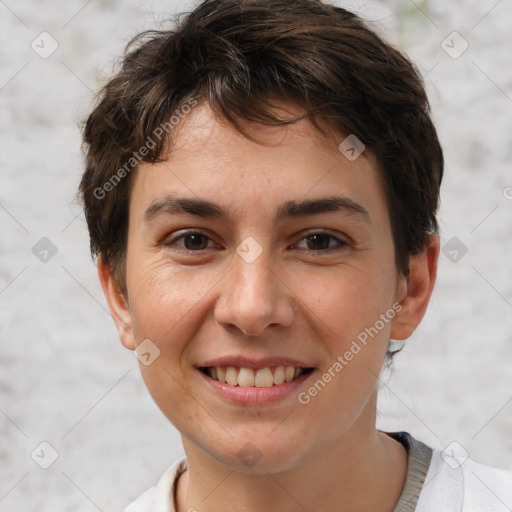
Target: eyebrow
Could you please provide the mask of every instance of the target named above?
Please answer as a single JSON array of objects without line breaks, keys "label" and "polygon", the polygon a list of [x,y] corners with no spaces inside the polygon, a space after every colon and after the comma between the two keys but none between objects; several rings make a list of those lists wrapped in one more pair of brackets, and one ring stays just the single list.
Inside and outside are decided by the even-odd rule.
[{"label": "eyebrow", "polygon": [[[274,224],[278,223],[288,218],[293,218],[330,212],[340,211],[349,214],[355,214],[367,223],[371,225],[371,219],[369,213],[364,207],[350,199],[342,196],[331,196],[314,199],[309,199],[297,201],[293,200],[286,201],[278,209],[273,220]],[[147,209],[144,214],[144,220],[147,225],[160,213],[175,214],[184,213],[201,217],[217,218],[232,223],[231,215],[218,204],[205,200],[196,198],[168,196],[154,201]]]}]

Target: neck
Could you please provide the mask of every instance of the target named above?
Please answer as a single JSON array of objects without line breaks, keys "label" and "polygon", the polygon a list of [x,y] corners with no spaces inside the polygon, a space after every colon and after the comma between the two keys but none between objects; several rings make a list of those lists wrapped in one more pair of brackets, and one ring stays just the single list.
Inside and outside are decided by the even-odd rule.
[{"label": "neck", "polygon": [[230,470],[195,447],[184,442],[187,457],[188,469],[179,480],[176,499],[178,512],[198,509],[202,512],[218,512],[228,510],[236,510],[256,512],[295,512],[299,510],[333,510],[344,512],[359,510],[369,510],[383,512],[392,512],[404,487],[407,469],[407,452],[400,443],[376,429],[374,420],[371,428],[362,429],[358,420],[350,429],[343,433],[334,445],[319,453],[302,465],[283,472],[255,474]]}]

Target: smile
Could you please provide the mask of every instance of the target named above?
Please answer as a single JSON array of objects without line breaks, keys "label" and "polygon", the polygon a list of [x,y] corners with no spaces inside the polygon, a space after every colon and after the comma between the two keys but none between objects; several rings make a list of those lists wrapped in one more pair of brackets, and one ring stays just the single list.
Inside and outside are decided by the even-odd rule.
[{"label": "smile", "polygon": [[311,372],[314,368],[306,368],[280,365],[271,367],[253,368],[230,366],[221,366],[205,367],[199,368],[203,373],[215,381],[235,387],[248,387],[267,388],[280,385],[291,382],[303,375]]}]

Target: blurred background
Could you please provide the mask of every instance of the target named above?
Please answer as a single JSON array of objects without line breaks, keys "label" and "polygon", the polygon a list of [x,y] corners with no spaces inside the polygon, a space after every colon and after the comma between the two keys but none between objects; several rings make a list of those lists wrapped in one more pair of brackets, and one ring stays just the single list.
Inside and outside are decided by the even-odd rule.
[{"label": "blurred background", "polygon": [[[1,176],[0,199],[0,512],[36,511],[119,511],[156,481],[169,465],[183,455],[180,437],[156,407],[142,383],[136,358],[120,344],[91,260],[85,220],[73,198],[83,169],[79,126],[91,109],[94,94],[113,71],[127,41],[140,30],[167,27],[165,20],[197,4],[189,1],[50,0],[0,0],[0,168]],[[378,428],[389,431],[404,430],[438,450],[449,445],[482,463],[512,470],[512,276],[510,260],[512,236],[512,68],[510,64],[512,2],[503,0],[443,1],[390,0],[336,3],[363,15],[379,33],[410,56],[423,74],[446,160],[440,216],[442,246],[437,287],[423,323],[396,358],[393,369],[382,373],[378,410]]]}]

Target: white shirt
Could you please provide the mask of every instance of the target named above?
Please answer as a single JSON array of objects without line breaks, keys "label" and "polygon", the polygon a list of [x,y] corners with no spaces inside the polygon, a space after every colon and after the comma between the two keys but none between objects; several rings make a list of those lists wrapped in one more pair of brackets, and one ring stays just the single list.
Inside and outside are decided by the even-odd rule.
[{"label": "white shirt", "polygon": [[[436,449],[432,449],[406,432],[385,432],[402,443],[408,451],[408,467],[405,485],[394,512],[512,512],[512,472],[484,465],[462,456],[447,455]],[[186,459],[182,458],[172,465],[160,479],[156,487],[151,488],[126,508],[124,512],[176,512],[174,500],[175,489],[178,478],[186,469]]]}]

